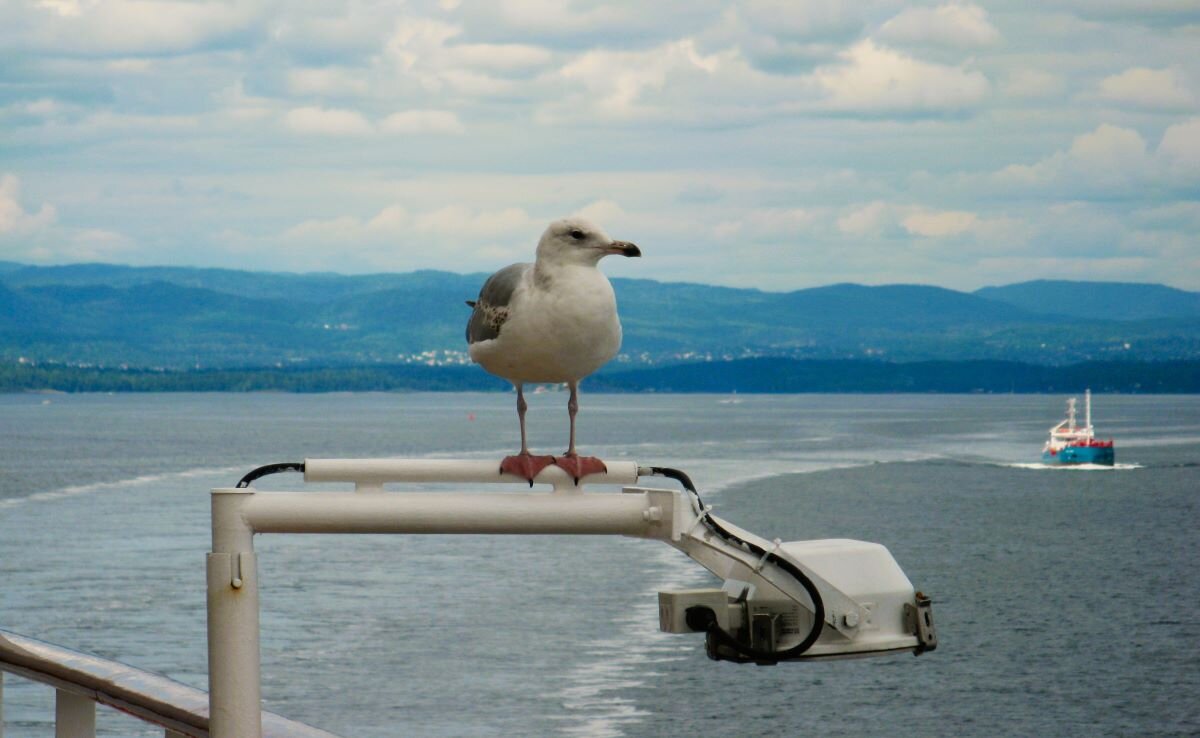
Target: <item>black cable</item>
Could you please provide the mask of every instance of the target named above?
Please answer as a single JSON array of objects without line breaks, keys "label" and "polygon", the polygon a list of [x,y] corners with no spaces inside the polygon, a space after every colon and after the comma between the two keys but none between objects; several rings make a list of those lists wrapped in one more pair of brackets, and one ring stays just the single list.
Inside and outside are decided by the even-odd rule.
[{"label": "black cable", "polygon": [[723,643],[746,657],[759,661],[770,662],[798,657],[810,648],[819,638],[824,626],[825,610],[823,601],[814,583],[803,571],[787,560],[753,543],[742,539],[719,524],[707,511],[693,483],[686,473],[679,470],[662,467],[648,467],[650,475],[668,477],[680,482],[684,488],[695,496],[699,509],[700,519],[710,531],[727,541],[759,556],[781,568],[799,582],[812,601],[814,622],[807,636],[798,645],[779,651],[766,651],[745,645],[719,627],[714,620],[709,626],[708,632]]},{"label": "black cable", "polygon": [[237,488],[246,488],[254,481],[264,476],[282,472],[305,472],[305,465],[303,462],[285,462],[265,465],[257,468],[246,474],[237,484]]}]

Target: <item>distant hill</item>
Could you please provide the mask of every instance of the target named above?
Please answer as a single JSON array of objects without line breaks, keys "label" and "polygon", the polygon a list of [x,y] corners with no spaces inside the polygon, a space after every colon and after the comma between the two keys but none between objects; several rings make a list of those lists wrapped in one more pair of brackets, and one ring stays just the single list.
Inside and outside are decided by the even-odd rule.
[{"label": "distant hill", "polygon": [[[1013,393],[1048,392],[1074,393],[1089,387],[1101,393],[1200,393],[1200,362],[1089,362],[1057,367],[998,361],[933,361],[901,363],[860,360],[800,360],[777,358],[705,362],[604,373],[588,379],[588,392],[746,393]],[[85,368],[0,362],[0,392],[45,391],[78,392],[239,392],[262,391],[313,392],[356,391],[511,391],[511,385],[474,367],[459,366],[379,365],[360,367],[309,367],[156,371],[143,369]]]},{"label": "distant hill", "polygon": [[975,295],[990,300],[1005,303],[1032,313],[1068,316],[1089,319],[1105,318],[1125,321],[1167,318],[1192,319],[1200,318],[1200,293],[1181,290],[1158,284],[1038,280],[997,287],[986,287],[975,291]]},{"label": "distant hill", "polygon": [[[450,363],[465,362],[464,326],[470,310],[463,302],[475,297],[486,275],[428,271],[354,276],[95,264],[41,267],[0,264],[0,359],[79,365],[185,368],[332,366]],[[968,293],[922,285],[869,286],[842,284],[782,293],[636,279],[614,279],[626,334],[621,357],[604,371],[696,361],[774,357],[805,360],[1010,361],[1053,366],[1097,360],[1154,361],[1200,358],[1200,311],[1188,311],[1200,295],[1155,285],[1035,282]],[[1084,310],[1082,298],[1065,300],[1077,311],[1066,318],[1055,295],[1111,295],[1104,310]]]},{"label": "distant hill", "polygon": [[873,393],[903,392],[908,393],[1007,393],[1076,392],[1089,387],[1100,393],[1200,393],[1200,361],[1152,362],[1086,362],[1064,366],[1046,366],[1007,361],[926,361],[901,363],[854,360],[813,361],[778,358],[759,358],[724,362],[698,363],[641,369],[608,374],[589,380],[591,390],[685,393]]}]

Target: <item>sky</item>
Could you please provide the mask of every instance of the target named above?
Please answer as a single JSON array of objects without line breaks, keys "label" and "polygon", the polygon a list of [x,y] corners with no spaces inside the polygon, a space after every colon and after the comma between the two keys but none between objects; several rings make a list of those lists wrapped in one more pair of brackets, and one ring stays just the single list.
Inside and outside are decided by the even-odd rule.
[{"label": "sky", "polygon": [[545,224],[568,214],[584,214],[616,238],[639,243],[644,259],[606,259],[609,275],[787,290],[844,282],[930,284],[963,290],[1040,278],[1151,282],[1200,291],[1200,0],[1061,0],[911,4],[882,0],[670,0],[623,3],[546,0],[379,2],[0,0],[0,260],[37,264],[93,262],[356,274],[434,269],[480,273],[530,258]]}]

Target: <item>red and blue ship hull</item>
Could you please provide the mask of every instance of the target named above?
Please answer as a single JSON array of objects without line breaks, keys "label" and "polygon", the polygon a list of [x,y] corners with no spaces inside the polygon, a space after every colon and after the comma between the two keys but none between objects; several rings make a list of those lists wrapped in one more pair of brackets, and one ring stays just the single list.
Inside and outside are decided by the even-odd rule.
[{"label": "red and blue ship hull", "polygon": [[1059,465],[1092,464],[1112,466],[1115,462],[1115,449],[1111,442],[1105,443],[1095,443],[1087,445],[1069,445],[1057,450],[1044,450],[1042,456],[1042,460],[1044,464]]}]

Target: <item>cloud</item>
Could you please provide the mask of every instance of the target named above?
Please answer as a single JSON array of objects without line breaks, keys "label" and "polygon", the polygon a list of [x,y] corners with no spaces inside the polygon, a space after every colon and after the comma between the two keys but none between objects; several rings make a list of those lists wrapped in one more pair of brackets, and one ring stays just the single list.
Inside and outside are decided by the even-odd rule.
[{"label": "cloud", "polygon": [[929,113],[956,111],[976,106],[988,95],[990,85],[986,77],[980,72],[922,61],[878,45],[869,39],[859,42],[844,52],[839,63],[820,68],[813,75],[815,83],[826,92],[825,107],[834,111],[876,113],[891,112]]},{"label": "cloud", "polygon": [[890,209],[888,203],[877,201],[868,204],[856,206],[837,220],[837,228],[841,233],[853,236],[878,235],[882,232]]},{"label": "cloud", "polygon": [[461,134],[465,132],[465,128],[455,113],[451,111],[437,110],[409,110],[391,114],[380,122],[379,128],[382,132],[398,134],[421,134],[425,133],[440,134]]},{"label": "cloud", "polygon": [[1035,69],[1013,69],[1008,75],[1003,87],[1003,92],[1007,97],[1017,99],[1047,99],[1060,96],[1066,88],[1065,80],[1061,76]]},{"label": "cloud", "polygon": [[497,239],[504,236],[515,235],[537,225],[523,209],[515,207],[477,211],[461,205],[448,205],[434,211],[415,216],[414,225],[417,231],[451,237]]},{"label": "cloud", "polygon": [[846,2],[842,0],[811,0],[807,2],[795,2],[791,0],[751,0],[736,5],[739,15],[743,17],[753,26],[769,33],[775,37],[792,40],[799,39],[823,39],[831,36],[838,38],[860,30],[864,24],[864,14],[870,11],[870,2]]},{"label": "cloud", "polygon": [[1172,176],[1191,182],[1200,181],[1200,116],[1171,126],[1165,131],[1156,153],[1160,161]]},{"label": "cloud", "polygon": [[21,202],[21,186],[18,178],[11,174],[4,174],[0,179],[0,236],[23,236],[43,229],[55,223],[57,215],[54,207],[49,204],[42,204],[36,212],[27,211]]},{"label": "cloud", "polygon": [[111,56],[182,53],[219,46],[251,31],[260,20],[261,9],[252,3],[203,3],[154,0],[106,0],[102,2],[86,2],[67,0],[54,0],[33,5],[21,17],[13,42],[19,47],[46,49],[69,55],[94,56]]},{"label": "cloud", "polygon": [[373,125],[361,114],[356,111],[340,109],[329,109],[317,107],[303,107],[289,110],[283,118],[286,126],[297,133],[330,136],[363,135],[373,132]]},{"label": "cloud", "polygon": [[664,11],[676,17],[686,16],[691,9],[688,2],[661,2],[656,5],[657,14],[649,8],[630,4],[582,2],[571,0],[500,0],[496,2],[455,5],[474,34],[494,38],[539,38],[561,44],[582,38],[605,39],[643,35],[656,29]]},{"label": "cloud", "polygon": [[1167,127],[1156,149],[1152,150],[1138,131],[1109,124],[1102,124],[1092,131],[1076,136],[1068,149],[1054,153],[1033,164],[1016,164],[1005,167],[992,176],[992,180],[1004,187],[1024,190],[1029,188],[1054,189],[1072,197],[1090,193],[1123,194],[1140,199],[1161,195],[1160,191],[1147,188],[1185,187],[1200,180],[1200,116]]},{"label": "cloud", "polygon": [[29,210],[22,204],[20,179],[12,174],[3,174],[0,178],[0,258],[36,263],[54,263],[113,260],[129,255],[134,243],[123,235],[107,229],[69,227],[59,223],[57,210],[52,204],[43,203],[34,211]]},{"label": "cloud", "polygon": [[1173,69],[1152,69],[1138,67],[1104,78],[1099,84],[1096,96],[1101,100],[1134,107],[1165,110],[1186,109],[1194,106],[1197,98],[1189,88],[1186,80],[1181,73]]},{"label": "cloud", "polygon": [[[669,0],[643,6],[587,0],[412,1],[298,4],[117,0],[0,1],[0,46],[6,49],[0,107],[5,152],[28,173],[24,196],[9,184],[2,201],[6,252],[35,243],[45,261],[68,252],[115,255],[130,261],[273,268],[296,253],[294,267],[353,271],[426,267],[478,270],[527,257],[546,220],[585,211],[612,233],[644,243],[649,258],[682,279],[785,288],[843,279],[977,282],[982,258],[1011,257],[1015,275],[1038,244],[1103,237],[1114,258],[1146,259],[1142,274],[1179,282],[1180,249],[1195,248],[1195,219],[1181,205],[1151,222],[1151,206],[1194,201],[1200,178],[1200,68],[1191,59],[1200,24],[1185,28],[1188,0],[1153,0],[1145,15],[1133,0],[1053,0],[1036,8],[958,0],[903,5],[892,0],[747,0],[735,4]],[[645,262],[606,264],[610,273],[638,274]]]},{"label": "cloud", "polygon": [[396,202],[366,219],[350,216],[305,220],[288,228],[278,236],[308,269],[346,269],[348,264],[360,268],[450,268],[452,263],[492,264],[502,261],[529,257],[531,233],[535,239],[544,224],[519,207],[479,208],[456,204],[415,212]]},{"label": "cloud", "polygon": [[880,40],[905,44],[931,44],[956,47],[982,47],[994,44],[1000,39],[1000,34],[988,20],[987,11],[977,5],[956,3],[932,7],[914,7],[906,9],[882,25],[876,35]]},{"label": "cloud", "polygon": [[902,220],[902,225],[908,233],[919,236],[933,238],[959,235],[971,230],[978,223],[979,219],[975,213],[962,211],[923,211],[910,214]]},{"label": "cloud", "polygon": [[395,74],[426,92],[439,92],[447,88],[475,95],[498,97],[512,90],[511,78],[527,78],[551,64],[554,57],[547,49],[528,44],[490,44],[468,43],[461,41],[464,31],[463,26],[432,18],[405,17],[397,20],[393,31],[384,45],[383,54]]},{"label": "cloud", "polygon": [[287,84],[289,92],[295,95],[308,96],[345,97],[355,96],[360,97],[368,94],[370,87],[368,80],[363,78],[361,70],[338,67],[325,67],[323,68],[298,68],[290,70],[287,75]]},{"label": "cloud", "polygon": [[[727,80],[717,78],[734,66],[745,72],[745,65],[738,63],[735,52],[701,54],[694,40],[683,39],[642,51],[592,50],[578,56],[562,67],[557,74],[567,88],[583,89],[559,102],[545,104],[538,112],[539,121],[560,123],[570,121],[641,118],[651,116],[691,117],[690,108],[702,102],[694,94],[697,84],[707,83],[710,91],[720,91]],[[667,104],[674,99],[679,106]]]},{"label": "cloud", "polygon": [[817,225],[822,213],[814,208],[782,207],[780,208],[757,208],[741,214],[736,218],[722,221],[715,224],[712,231],[715,238],[775,242],[793,242]]},{"label": "cloud", "polygon": [[1077,136],[1066,151],[1060,151],[1032,165],[1009,165],[996,174],[994,179],[1000,184],[1011,187],[1022,187],[1056,185],[1062,187],[1071,186],[1092,189],[1121,189],[1147,177],[1150,165],[1146,142],[1137,131],[1108,124],[1102,124],[1093,131]]}]

